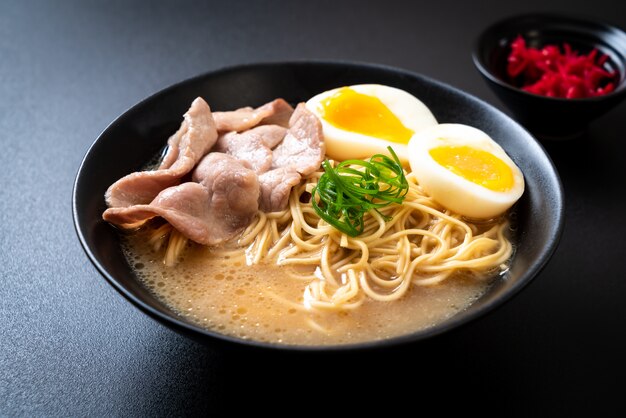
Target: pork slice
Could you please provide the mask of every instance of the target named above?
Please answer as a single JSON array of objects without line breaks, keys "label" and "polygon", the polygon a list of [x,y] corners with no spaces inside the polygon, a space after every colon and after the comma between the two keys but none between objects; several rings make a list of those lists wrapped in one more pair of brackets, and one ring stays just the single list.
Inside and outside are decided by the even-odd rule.
[{"label": "pork slice", "polygon": [[249,131],[260,137],[263,144],[267,147],[271,149],[275,148],[284,138],[288,129],[279,125],[272,124],[270,125],[261,125],[254,128]]},{"label": "pork slice", "polygon": [[210,199],[210,191],[199,183],[187,182],[179,185],[170,187],[160,192],[150,204],[143,204],[125,207],[108,208],[103,215],[104,220],[122,227],[132,227],[143,223],[148,220],[157,216],[161,216],[186,237],[198,242],[203,240],[201,233],[204,229],[204,219],[210,216],[207,203]]},{"label": "pork slice", "polygon": [[158,169],[168,169],[175,163],[178,158],[180,154],[180,146],[181,140],[187,131],[188,125],[183,122],[178,130],[169,138],[167,142],[166,153],[161,162]]},{"label": "pork slice", "polygon": [[226,153],[233,156],[238,159],[247,162],[258,174],[266,172],[271,166],[272,162],[272,148],[282,140],[286,132],[286,128],[276,125],[266,125],[256,127],[241,133],[233,132],[235,131],[220,134],[213,150],[214,151]]},{"label": "pork slice", "polygon": [[184,119],[179,129],[168,141],[169,148],[158,170],[135,172],[122,178],[109,187],[105,194],[105,199],[108,206],[112,208],[119,207],[129,207],[135,205],[150,203],[162,190],[180,183],[180,179],[192,170],[196,164],[213,146],[217,139],[217,132],[214,120],[208,105],[202,98],[198,97],[192,103],[189,109],[184,115]]},{"label": "pork slice", "polygon": [[186,237],[201,244],[208,245],[217,245],[233,238],[250,223],[258,211],[259,187],[257,174],[243,163],[228,155],[216,152],[207,155],[200,163],[192,175],[193,179],[198,181],[184,183],[164,190],[150,203],[123,208],[110,208],[105,211],[103,216],[106,221],[122,226],[136,224],[156,216],[161,216]]},{"label": "pork slice", "polygon": [[271,212],[282,211],[287,207],[291,189],[300,182],[301,178],[300,174],[292,167],[283,167],[271,170],[264,173],[259,176],[260,193],[259,202],[259,208],[265,212]]},{"label": "pork slice", "polygon": [[294,167],[297,172],[304,176],[308,175],[319,169],[325,155],[325,147],[321,124],[317,117],[305,107],[304,103],[300,103],[292,115],[289,122],[289,127],[284,139],[273,151],[272,168],[290,167]]},{"label": "pork slice", "polygon": [[214,112],[214,116],[218,132],[225,132],[234,131],[241,132],[261,124],[274,124],[286,127],[293,112],[293,109],[285,100],[278,98],[257,108],[244,107],[233,111]]},{"label": "pork slice", "polygon": [[252,133],[253,129],[242,133],[232,132],[220,135],[213,149],[214,151],[225,153],[249,164],[255,172],[262,173],[266,171],[271,167],[272,159],[272,150],[266,146],[260,137]]}]

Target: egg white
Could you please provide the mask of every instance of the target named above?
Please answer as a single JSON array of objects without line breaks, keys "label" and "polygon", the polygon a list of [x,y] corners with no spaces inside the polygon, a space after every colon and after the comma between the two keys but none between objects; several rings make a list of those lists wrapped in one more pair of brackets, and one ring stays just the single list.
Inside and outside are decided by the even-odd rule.
[{"label": "egg white", "polygon": [[[521,197],[524,191],[524,180],[522,172],[501,147],[484,132],[476,128],[460,124],[440,124],[422,130],[414,135],[409,142],[408,148],[410,165],[413,173],[421,187],[436,201],[452,211],[470,218],[487,219],[495,217],[505,212]],[[499,158],[511,169],[513,176],[513,186],[507,191],[494,191],[466,179],[456,174],[442,166],[431,157],[429,150],[443,145],[460,146],[467,146],[486,151]]]},{"label": "egg white", "polygon": [[[324,120],[321,102],[336,93],[339,88],[319,93],[306,102],[306,107],[320,119],[322,125],[326,148],[326,155],[330,158],[341,161],[348,159],[366,159],[375,154],[389,154],[386,147],[391,146],[394,150],[403,164],[408,164],[409,158],[408,148],[406,144],[396,143],[375,137],[341,129]],[[347,86],[357,92],[376,97],[400,120],[405,127],[415,132],[437,124],[436,119],[426,105],[414,96],[403,90],[383,85],[373,84]]]}]

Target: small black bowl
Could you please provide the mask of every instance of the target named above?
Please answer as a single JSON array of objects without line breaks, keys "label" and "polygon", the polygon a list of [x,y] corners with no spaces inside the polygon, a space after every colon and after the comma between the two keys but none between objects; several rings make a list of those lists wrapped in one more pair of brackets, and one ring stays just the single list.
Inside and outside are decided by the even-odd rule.
[{"label": "small black bowl", "polygon": [[[111,285],[142,311],[164,324],[185,335],[209,344],[237,343],[239,347],[260,347],[296,351],[326,351],[386,347],[402,343],[419,341],[453,329],[485,314],[505,302],[530,282],[546,264],[556,247],[561,234],[563,219],[563,194],[559,177],[551,161],[537,141],[518,124],[499,110],[459,90],[414,73],[379,65],[333,62],[288,62],[238,66],[209,73],[182,82],[155,94],[136,105],[120,116],[103,131],[88,151],[78,171],[73,192],[73,215],[77,234],[89,258]],[[517,250],[508,273],[494,282],[486,294],[466,310],[431,328],[387,340],[335,346],[296,346],[272,344],[234,338],[201,328],[178,315],[140,283],[122,252],[119,232],[101,219],[105,208],[104,194],[108,186],[124,175],[139,169],[164,146],[168,137],[180,125],[181,117],[195,97],[202,95],[214,110],[229,110],[249,105],[257,106],[280,96],[292,103],[304,101],[320,92],[341,86],[362,83],[379,83],[403,89],[421,99],[440,122],[464,123],[484,130],[503,147],[525,174],[526,190],[517,205],[518,232]]]},{"label": "small black bowl", "polygon": [[[531,14],[508,18],[498,22],[489,27],[480,35],[475,43],[473,53],[473,62],[491,88],[505,105],[509,108],[516,119],[537,136],[543,139],[566,139],[575,137],[583,133],[590,122],[607,112],[626,97],[626,33],[620,29],[605,23],[591,21],[578,17],[549,14]],[[608,59],[604,66],[608,69],[616,71],[618,75],[616,89],[608,94],[591,98],[577,99],[554,98],[536,95],[522,90],[510,84],[506,71],[507,60],[512,42],[518,35],[523,36],[529,47],[540,48],[549,44],[562,45],[569,42],[573,50],[586,54],[595,48],[601,53],[607,55]]]}]

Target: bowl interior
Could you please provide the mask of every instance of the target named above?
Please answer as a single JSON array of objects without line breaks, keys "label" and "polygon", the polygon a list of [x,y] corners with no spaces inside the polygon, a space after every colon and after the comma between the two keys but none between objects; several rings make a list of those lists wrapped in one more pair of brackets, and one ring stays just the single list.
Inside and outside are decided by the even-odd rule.
[{"label": "bowl interior", "polygon": [[319,350],[383,346],[430,337],[455,327],[492,310],[525,286],[543,267],[556,247],[562,227],[563,196],[560,181],[554,167],[542,148],[532,136],[506,115],[487,104],[463,92],[422,76],[389,67],[350,63],[314,62],[293,62],[239,66],[199,76],[166,89],[137,104],[109,125],[97,139],[87,153],[77,175],[73,198],[73,213],[78,236],[89,258],[109,282],[125,297],[146,313],[183,333],[205,340],[217,339],[264,347],[278,347],[271,344],[240,340],[205,330],[183,320],[138,282],[122,253],[118,231],[103,221],[101,215],[105,209],[104,194],[109,185],[121,177],[140,168],[165,144],[168,137],[177,129],[188,106],[195,97],[202,95],[214,110],[229,110],[244,106],[257,106],[280,96],[292,103],[306,100],[319,92],[344,85],[364,83],[379,83],[401,88],[418,97],[429,107],[439,122],[463,123],[482,129],[503,146],[525,175],[526,190],[517,207],[519,233],[516,253],[508,275],[497,281],[483,297],[468,309],[436,327],[390,340],[335,347],[309,347],[277,346],[286,349]]}]

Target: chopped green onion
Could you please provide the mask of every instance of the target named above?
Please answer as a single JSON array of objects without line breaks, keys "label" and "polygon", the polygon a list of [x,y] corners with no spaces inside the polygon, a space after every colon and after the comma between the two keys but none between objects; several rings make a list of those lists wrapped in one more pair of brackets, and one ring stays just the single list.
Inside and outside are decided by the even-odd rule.
[{"label": "chopped green onion", "polygon": [[401,203],[408,191],[408,185],[401,163],[392,148],[387,147],[393,159],[386,155],[376,154],[367,161],[354,159],[343,161],[333,168],[329,161],[325,160],[322,165],[325,171],[312,191],[312,205],[317,214],[329,224],[350,236],[354,237],[363,232],[364,226],[363,215],[373,209],[387,220],[391,219],[379,213],[379,209],[393,203]]}]

